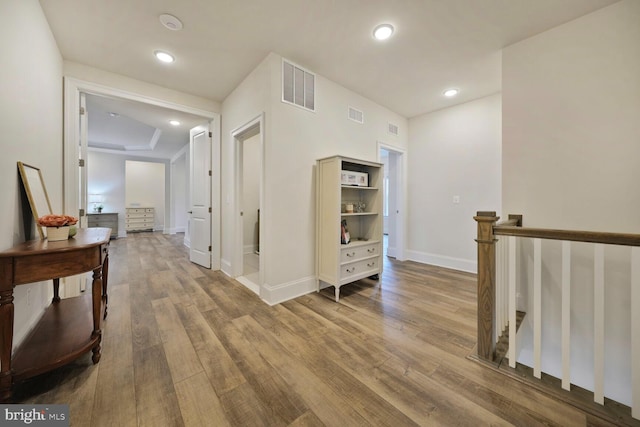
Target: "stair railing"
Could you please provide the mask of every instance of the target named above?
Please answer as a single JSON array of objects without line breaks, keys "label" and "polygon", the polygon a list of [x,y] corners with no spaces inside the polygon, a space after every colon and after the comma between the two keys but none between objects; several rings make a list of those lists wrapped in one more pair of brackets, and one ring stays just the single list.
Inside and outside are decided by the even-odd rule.
[{"label": "stair railing", "polygon": [[497,340],[504,328],[508,328],[508,352],[509,366],[516,368],[516,274],[517,238],[531,238],[533,243],[533,365],[533,373],[536,378],[541,378],[542,319],[542,270],[541,241],[545,239],[562,241],[561,307],[562,365],[562,388],[570,391],[570,324],[571,242],[586,242],[594,244],[594,390],[594,402],[604,405],[604,337],[605,308],[604,253],[605,245],[631,246],[631,364],[631,416],[640,420],[640,235],[619,233],[531,228],[522,227],[522,215],[510,215],[507,221],[498,224],[499,217],[493,211],[479,211],[474,218],[477,223],[478,264],[477,287],[477,354],[480,359],[491,362],[495,362]]}]

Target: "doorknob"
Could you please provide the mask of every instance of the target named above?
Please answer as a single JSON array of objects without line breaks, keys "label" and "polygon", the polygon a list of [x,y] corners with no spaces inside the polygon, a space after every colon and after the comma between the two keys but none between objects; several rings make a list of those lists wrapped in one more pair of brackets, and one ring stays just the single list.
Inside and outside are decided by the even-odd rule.
[{"label": "doorknob", "polygon": [[192,214],[193,212],[194,211],[189,211],[186,213]]}]

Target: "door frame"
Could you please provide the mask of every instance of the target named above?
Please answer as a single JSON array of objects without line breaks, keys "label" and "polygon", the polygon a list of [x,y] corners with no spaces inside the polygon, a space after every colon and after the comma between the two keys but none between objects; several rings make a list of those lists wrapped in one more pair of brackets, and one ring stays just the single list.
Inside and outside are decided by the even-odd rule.
[{"label": "door frame", "polygon": [[63,117],[63,127],[64,131],[63,144],[63,208],[65,213],[70,214],[78,212],[80,205],[78,190],[79,184],[78,159],[78,142],[80,138],[79,127],[80,93],[119,98],[167,108],[201,116],[206,120],[212,121],[213,125],[211,130],[213,135],[211,164],[213,172],[212,181],[212,269],[220,269],[220,246],[221,242],[220,225],[220,214],[221,210],[220,201],[221,176],[220,169],[220,113],[209,111],[139,94],[116,88],[65,76],[64,80]]},{"label": "door frame", "polygon": [[407,160],[406,149],[391,145],[378,141],[377,144],[377,161],[381,162],[380,150],[383,149],[396,156],[397,162],[397,184],[394,189],[396,193],[396,209],[399,213],[396,218],[394,231],[396,244],[395,253],[395,257],[398,261],[402,261],[406,260],[406,234],[407,212],[406,188],[407,182],[407,169],[406,164]]},{"label": "door frame", "polygon": [[[264,125],[264,112],[231,131],[234,148],[234,196],[233,217],[234,231],[231,269],[233,276],[250,289],[261,296],[264,285],[264,269],[266,257],[268,253],[268,242],[265,242],[263,230],[266,216],[264,203],[265,181],[265,159],[264,136],[265,132]],[[243,188],[243,178],[242,173],[243,155],[242,144],[256,128],[258,131],[261,168],[259,190],[260,196],[259,204],[260,210],[259,221],[261,225],[259,231],[260,250],[259,263],[259,283],[253,284],[247,280],[242,280],[243,276],[244,247],[243,240],[243,219],[241,215]]]}]

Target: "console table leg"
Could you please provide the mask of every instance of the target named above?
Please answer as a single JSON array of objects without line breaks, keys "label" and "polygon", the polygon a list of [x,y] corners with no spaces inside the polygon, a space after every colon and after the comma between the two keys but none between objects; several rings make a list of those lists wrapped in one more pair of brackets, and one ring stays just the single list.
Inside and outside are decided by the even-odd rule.
[{"label": "console table leg", "polygon": [[104,301],[105,305],[105,309],[103,319],[106,319],[107,315],[108,305],[108,278],[109,264],[108,247],[104,248],[105,253],[105,257],[103,262],[102,273],[102,297]]},{"label": "console table leg", "polygon": [[14,317],[13,289],[12,287],[8,290],[4,290],[0,291],[0,359],[1,366],[0,377],[0,401],[5,402],[11,398],[12,374],[11,369],[11,365]]},{"label": "console table leg", "polygon": [[60,280],[59,278],[55,278],[54,280],[53,278],[53,287],[54,295],[52,301],[52,303],[55,303],[60,302],[59,291],[59,284]]},{"label": "console table leg", "polygon": [[92,292],[93,324],[94,328],[92,334],[93,338],[97,336],[97,344],[92,349],[93,354],[92,359],[94,364],[98,363],[100,359],[101,341],[101,322],[102,318],[101,314],[102,300],[102,289],[103,285],[102,278],[102,267],[99,267],[93,271]]}]

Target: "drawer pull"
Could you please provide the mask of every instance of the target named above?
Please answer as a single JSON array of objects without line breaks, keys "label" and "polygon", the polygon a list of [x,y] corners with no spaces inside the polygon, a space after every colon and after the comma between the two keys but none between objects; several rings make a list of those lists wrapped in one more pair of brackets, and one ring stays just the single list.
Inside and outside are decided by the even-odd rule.
[{"label": "drawer pull", "polygon": [[375,247],[373,248],[368,248],[367,251],[369,253],[374,253],[376,248]]},{"label": "drawer pull", "polygon": [[375,262],[370,262],[372,263],[367,263],[368,268],[369,267],[371,267],[375,266]]},{"label": "drawer pull", "polygon": [[349,257],[353,257],[355,256],[355,252],[350,252],[352,253],[346,253],[346,256]]},{"label": "drawer pull", "polygon": [[346,268],[346,272],[349,273],[353,273],[355,271],[355,267],[350,267],[352,268]]}]

